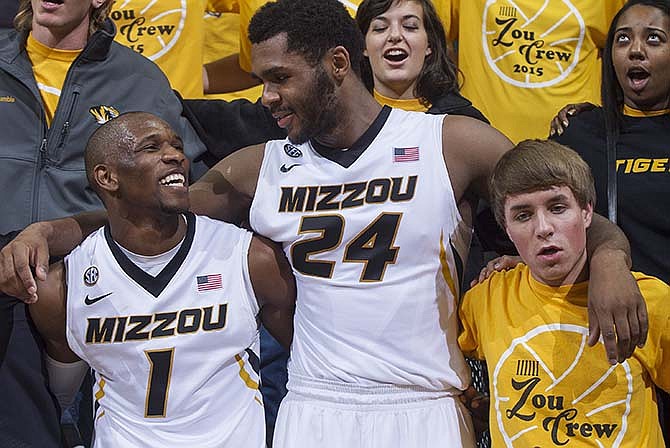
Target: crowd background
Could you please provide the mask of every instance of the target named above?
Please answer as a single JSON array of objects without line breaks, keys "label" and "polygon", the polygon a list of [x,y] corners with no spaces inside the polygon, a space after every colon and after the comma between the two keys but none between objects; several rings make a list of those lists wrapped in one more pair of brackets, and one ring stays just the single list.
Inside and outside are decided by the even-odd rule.
[{"label": "crowd background", "polygon": [[[670,282],[670,267],[662,249],[669,247],[670,223],[666,213],[668,203],[659,198],[670,198],[668,147],[670,80],[660,76],[659,101],[653,104],[635,104],[612,60],[617,12],[624,6],[625,0],[574,0],[570,2],[455,0],[366,0],[341,0],[357,22],[366,39],[367,83],[381,104],[430,113],[465,114],[490,123],[514,142],[529,138],[548,138],[551,120],[566,104],[587,102],[603,106],[574,116],[558,140],[577,150],[591,165],[596,178],[598,212],[617,221],[632,242],[634,267]],[[235,106],[213,109],[225,116],[249,116],[247,127],[262,123],[260,130],[249,133],[244,125],[228,132],[246,136],[210,155],[201,147],[192,154],[204,161],[218,159],[243,146],[282,134],[257,100],[263,91],[250,73],[250,44],[246,30],[252,14],[266,2],[259,0],[188,0],[184,1],[116,0],[108,13],[116,28],[115,41],[156,63],[168,79],[155,81],[163,92],[174,88],[185,101],[186,115],[203,116],[203,107],[213,107],[202,99],[217,99]],[[270,429],[284,390],[286,353],[266,336],[262,361],[268,372],[263,376]],[[475,237],[466,278],[473,279],[492,251],[501,252],[507,248],[489,236],[494,225],[482,212],[480,227],[484,248]],[[5,34],[10,29],[20,1],[0,0],[0,26]],[[44,421],[36,426],[36,435],[53,441],[55,432],[52,422]],[[383,43],[396,40],[403,49],[391,65]],[[172,122],[203,138],[198,119],[188,124],[174,116]],[[6,214],[2,228],[6,231],[29,224],[31,219],[13,220]],[[43,219],[92,208],[93,203],[76,207],[63,207],[62,213],[39,215]],[[409,14],[423,15],[419,31],[404,18]],[[642,61],[649,57],[642,46],[627,57]],[[655,56],[656,69],[670,59],[667,53]],[[383,14],[389,18],[385,27],[376,26],[374,18]],[[619,193],[612,192],[611,176],[619,181]],[[88,440],[90,431],[83,430],[83,440],[68,441],[70,445]],[[34,361],[31,368],[39,370],[38,355],[31,351]],[[53,419],[55,413],[44,412],[38,420]],[[606,74],[606,89],[601,89],[601,72]],[[3,369],[13,367],[2,355]],[[26,327],[26,338],[35,337],[30,328]],[[614,174],[608,173],[609,163],[615,163]],[[0,420],[0,432],[10,424]],[[637,160],[648,160],[645,170]],[[485,436],[479,443],[485,447],[489,442]],[[654,3],[667,7],[667,1],[658,0]],[[83,416],[79,426],[90,425]],[[239,103],[229,101],[237,99],[250,100]],[[92,126],[81,133],[90,133]]]}]

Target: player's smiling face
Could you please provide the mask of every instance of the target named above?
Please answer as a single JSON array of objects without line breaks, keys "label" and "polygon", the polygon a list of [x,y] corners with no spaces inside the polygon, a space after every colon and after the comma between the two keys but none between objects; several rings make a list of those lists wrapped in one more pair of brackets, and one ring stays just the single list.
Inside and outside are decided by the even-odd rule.
[{"label": "player's smiling face", "polygon": [[133,122],[128,125],[127,141],[128,153],[118,162],[119,191],[122,201],[127,207],[137,209],[141,212],[156,210],[166,214],[184,213],[189,207],[188,182],[188,161],[183,152],[183,144],[181,138],[163,121],[152,117],[141,122]]},{"label": "player's smiling face", "polygon": [[624,100],[627,105],[640,110],[660,110],[670,108],[670,17],[658,8],[644,5],[637,5],[631,7],[621,15],[616,26],[612,48],[612,59],[617,79],[624,93]]},{"label": "player's smiling face", "polygon": [[365,54],[369,59],[373,74],[375,89],[380,93],[389,97],[413,98],[416,81],[423,67],[426,57],[431,54],[426,31],[423,21],[424,13],[422,6],[417,2],[410,0],[393,1],[388,10],[372,20],[365,36]]},{"label": "player's smiling face", "polygon": [[312,138],[328,134],[336,128],[336,111],[335,85],[322,63],[312,65],[300,54],[286,51],[286,37],[283,33],[252,46],[252,68],[254,75],[260,79],[263,84],[262,103],[269,108],[279,127],[285,129],[292,143],[303,143]]},{"label": "player's smiling face", "polygon": [[504,212],[506,230],[524,261],[529,267],[534,278],[542,283],[552,286],[558,286],[586,280],[586,231],[591,222],[592,212],[591,204],[585,210],[579,205],[570,188],[565,186],[555,186],[550,189],[508,196],[505,201]]}]

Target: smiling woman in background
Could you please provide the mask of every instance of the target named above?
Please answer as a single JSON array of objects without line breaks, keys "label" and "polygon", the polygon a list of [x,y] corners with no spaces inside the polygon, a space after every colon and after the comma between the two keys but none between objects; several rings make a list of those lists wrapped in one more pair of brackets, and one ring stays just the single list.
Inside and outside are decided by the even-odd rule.
[{"label": "smiling woman in background", "polygon": [[458,70],[448,56],[444,28],[430,0],[364,0],[357,10],[356,21],[365,37],[365,60],[363,69],[364,79],[368,87],[373,87],[375,98],[382,104],[406,110],[434,113],[447,113],[470,116],[489,123],[485,117],[467,99],[460,95],[457,76]]}]

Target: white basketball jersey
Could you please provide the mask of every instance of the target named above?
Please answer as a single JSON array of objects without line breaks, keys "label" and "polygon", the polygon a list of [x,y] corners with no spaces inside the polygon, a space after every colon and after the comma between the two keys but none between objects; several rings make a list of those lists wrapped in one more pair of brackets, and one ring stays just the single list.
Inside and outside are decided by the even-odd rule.
[{"label": "white basketball jersey", "polygon": [[155,278],[132,263],[113,240],[108,227],[99,230],[90,236],[65,259],[67,274],[67,340],[72,350],[95,370],[94,397],[98,405],[95,416],[95,447],[265,447],[264,411],[258,387],[257,356],[253,351],[259,341],[256,316],[259,311],[248,272],[247,254],[252,234],[229,224],[187,214],[187,234],[178,252]]},{"label": "white basketball jersey", "polygon": [[[289,364],[289,390],[299,377],[304,385],[310,378],[367,386],[386,384],[415,387],[430,391],[442,391],[454,388],[462,389],[469,383],[469,372],[456,342],[458,332],[457,307],[460,261],[467,256],[471,232],[459,214],[442,153],[442,117],[385,108],[366,133],[348,150],[334,154],[309,143],[294,145],[287,140],[267,142],[249,222],[257,232],[281,243],[293,267],[298,293],[294,336]],[[454,257],[454,247],[461,257]]]}]

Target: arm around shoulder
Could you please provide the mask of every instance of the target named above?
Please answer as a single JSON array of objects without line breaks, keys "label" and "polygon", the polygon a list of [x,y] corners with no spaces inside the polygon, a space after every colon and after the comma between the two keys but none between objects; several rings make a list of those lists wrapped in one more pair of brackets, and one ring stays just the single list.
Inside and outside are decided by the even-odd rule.
[{"label": "arm around shoulder", "polygon": [[460,201],[468,190],[473,193],[479,198],[488,199],[488,180],[497,162],[503,154],[513,147],[511,141],[493,127],[473,118],[462,116],[446,116],[443,123],[443,153],[449,172],[456,200]]},{"label": "arm around shoulder", "polygon": [[32,304],[37,298],[37,287],[31,268],[35,268],[35,277],[43,281],[47,279],[49,255],[59,256],[67,254],[75,247],[88,235],[106,223],[106,213],[102,211],[84,213],[75,216],[49,221],[33,223],[22,231],[0,251],[0,290],[7,294],[21,299]]},{"label": "arm around shoulder", "polygon": [[590,277],[589,282],[589,345],[596,344],[601,332],[610,364],[621,362],[631,356],[636,346],[644,345],[648,328],[648,322],[646,306],[636,281],[630,272],[630,249],[627,238],[618,227],[595,213],[587,235],[587,250],[589,258]]},{"label": "arm around shoulder", "polygon": [[222,160],[213,167],[194,184],[190,188],[190,199],[191,209],[194,213],[229,222],[239,224],[246,219],[254,196],[262,162],[265,144],[248,147],[234,153]]},{"label": "arm around shoulder", "polygon": [[291,268],[281,248],[276,244],[260,236],[254,236],[250,245],[248,259],[250,276],[254,291],[259,304],[261,321],[274,337],[286,348],[290,347],[293,334],[293,317],[295,309],[296,287]]}]

